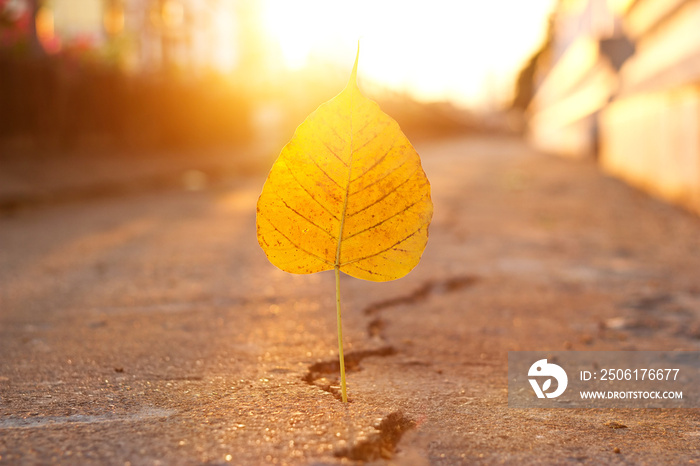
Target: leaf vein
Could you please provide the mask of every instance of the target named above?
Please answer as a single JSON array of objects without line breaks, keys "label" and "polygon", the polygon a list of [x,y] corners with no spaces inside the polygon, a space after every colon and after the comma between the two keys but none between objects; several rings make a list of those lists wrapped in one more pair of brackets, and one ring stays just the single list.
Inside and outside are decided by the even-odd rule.
[{"label": "leaf vein", "polygon": [[330,233],[321,226],[317,224],[298,211],[292,207],[283,199],[279,193],[276,193],[281,202],[291,211],[308,222],[322,231],[335,240],[335,236]]},{"label": "leaf vein", "polygon": [[392,189],[379,198],[374,201],[361,209],[358,210],[348,215],[351,217],[359,213],[364,211],[373,206],[381,202],[393,193],[397,192],[399,188],[407,183],[412,179],[414,174],[421,168],[417,167],[416,169],[407,176],[405,180],[398,184]]},{"label": "leaf vein", "polygon": [[[376,160],[374,164],[362,173],[350,181],[353,182],[365,176],[369,172],[382,162],[387,156],[397,145],[393,145],[377,160]],[[389,126],[389,124],[379,131],[371,138],[361,146],[355,150],[359,151],[371,142],[379,137],[385,128]]]},{"label": "leaf vein", "polygon": [[303,252],[323,262],[328,265],[332,266],[335,265],[324,258],[314,253],[303,248],[297,244],[280,230],[270,219],[266,217],[266,219],[271,226],[294,247]]},{"label": "leaf vein", "polygon": [[339,220],[337,216],[332,212],[324,205],[300,182],[295,173],[289,165],[285,163],[284,164],[289,171],[293,178],[296,182],[308,196],[332,216],[335,220]]},{"label": "leaf vein", "polygon": [[348,165],[335,151],[331,146],[324,141],[322,140],[321,142],[330,153],[334,156],[346,167],[348,167]]},{"label": "leaf vein", "polygon": [[427,195],[426,193],[417,200],[411,204],[405,207],[401,210],[383,219],[377,223],[362,230],[354,233],[342,239],[347,240],[353,237],[375,228],[390,220],[395,217],[404,213],[416,205],[423,201]]},{"label": "leaf vein", "polygon": [[347,138],[342,137],[336,130],[334,126],[329,124],[323,119],[319,120],[323,125],[331,131],[333,132],[337,139],[343,142],[345,142]]},{"label": "leaf vein", "polygon": [[[379,137],[384,128],[383,128],[379,131],[378,131],[372,135],[369,139],[360,146],[356,148],[353,148],[353,152],[357,152],[364,148],[365,147],[370,143]],[[368,127],[370,123],[366,123],[361,129],[356,132],[360,134]]]},{"label": "leaf vein", "polygon": [[[362,133],[366,128],[370,126],[373,122],[374,121],[370,120],[366,122],[361,128],[356,131],[356,133]],[[376,135],[375,136],[376,138]]]},{"label": "leaf vein", "polygon": [[337,186],[337,187],[342,189],[339,183],[330,176],[319,164],[311,155],[305,152],[307,156],[318,169],[318,170],[322,173],[333,183]]},{"label": "leaf vein", "polygon": [[392,245],[382,250],[372,254],[359,258],[351,260],[340,265],[342,266],[340,267],[362,261],[382,254],[392,249],[396,246],[406,241],[420,231],[426,225],[423,223],[415,230],[405,237],[399,240]]},{"label": "leaf vein", "polygon": [[[391,170],[383,176],[379,178],[365,186],[355,191],[349,194],[354,195],[360,193],[364,190],[384,180],[390,176],[410,161],[406,159],[399,165]],[[356,180],[362,177],[363,176],[356,178]],[[369,169],[365,174],[370,171]]]},{"label": "leaf vein", "polygon": [[391,146],[380,158],[375,161],[375,163],[362,173],[352,180],[354,182],[360,179],[365,176],[377,166],[383,162],[389,154],[395,147],[396,146]]},{"label": "leaf vein", "polygon": [[[353,264],[353,267],[373,275],[391,278],[391,276],[387,274],[377,272],[373,270]],[[346,264],[342,264],[341,267],[344,265]]]}]

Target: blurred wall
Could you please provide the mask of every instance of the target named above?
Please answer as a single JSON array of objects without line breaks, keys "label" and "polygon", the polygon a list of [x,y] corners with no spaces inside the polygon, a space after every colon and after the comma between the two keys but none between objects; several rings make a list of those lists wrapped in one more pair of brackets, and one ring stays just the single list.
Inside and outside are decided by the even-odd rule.
[{"label": "blurred wall", "polygon": [[546,59],[536,64],[535,92],[528,108],[529,118],[529,138],[537,147],[550,152],[574,157],[591,156],[597,151],[598,114],[616,92],[618,83],[617,70],[633,50],[633,45],[627,40],[623,27],[622,14],[629,6],[629,2],[605,0],[561,0],[556,9],[552,19]]},{"label": "blurred wall", "polygon": [[538,71],[541,78],[529,107],[529,138],[537,147],[553,153],[575,157],[596,157],[604,170],[653,194],[700,212],[700,0],[638,0],[627,2],[579,0],[561,2],[555,16],[551,55],[557,58],[541,66]]},{"label": "blurred wall", "polygon": [[626,30],[636,44],[637,51],[620,71],[620,89],[614,101],[600,114],[600,163],[606,171],[660,197],[686,206],[700,214],[700,0],[639,0],[625,17]]}]

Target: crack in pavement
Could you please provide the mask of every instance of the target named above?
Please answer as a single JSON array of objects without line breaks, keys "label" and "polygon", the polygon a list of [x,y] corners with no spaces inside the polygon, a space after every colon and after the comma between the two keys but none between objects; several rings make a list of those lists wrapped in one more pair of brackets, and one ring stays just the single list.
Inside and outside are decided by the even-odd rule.
[{"label": "crack in pavement", "polygon": [[384,333],[385,328],[386,330],[387,324],[386,320],[381,318],[382,317],[377,317],[369,322],[367,326],[367,333],[370,338],[377,338],[385,340]]},{"label": "crack in pavement", "polygon": [[[471,286],[479,280],[479,276],[467,275],[459,275],[440,280],[429,280],[408,294],[373,303],[367,306],[363,311],[364,315],[375,317],[366,325],[369,338],[380,339],[388,344],[378,349],[350,352],[345,355],[345,367],[347,372],[359,371],[361,361],[368,357],[385,357],[397,354],[395,347],[388,343],[383,333],[389,323],[378,314],[387,309],[396,306],[414,304],[425,300],[434,294],[455,292]],[[368,438],[357,441],[351,446],[336,451],[335,456],[357,461],[373,461],[379,459],[391,459],[403,434],[417,425],[415,421],[406,416],[399,410],[388,415],[375,427],[379,432]],[[339,384],[339,360],[333,359],[318,362],[310,365],[302,380],[308,384],[330,393],[338,400],[342,400]]]},{"label": "crack in pavement", "polygon": [[[307,374],[301,379],[309,384],[317,387],[331,394],[340,401],[341,396],[338,378],[340,367],[338,359],[317,362],[309,366]],[[374,356],[385,357],[396,354],[396,349],[392,346],[385,346],[374,350],[366,350],[351,352],[345,354],[345,366],[346,372],[353,372],[360,369],[360,362],[365,358]],[[332,374],[335,376],[330,381],[327,376]]]},{"label": "crack in pavement", "polygon": [[[414,304],[426,300],[434,294],[455,292],[471,286],[479,280],[479,276],[469,275],[460,275],[441,280],[429,280],[408,294],[373,303],[367,306],[363,311],[366,316],[375,316],[386,309],[397,306]],[[367,333],[370,338],[378,338],[385,341],[384,331],[387,327],[387,321],[378,315],[367,324]]]},{"label": "crack in pavement", "polygon": [[355,461],[374,461],[380,459],[391,459],[394,455],[397,449],[398,444],[405,432],[417,426],[415,421],[407,417],[400,411],[395,411],[383,418],[379,424],[374,427],[379,431],[365,439],[358,441],[352,446],[335,451],[334,456]]},{"label": "crack in pavement", "polygon": [[479,277],[472,275],[460,275],[441,280],[428,280],[409,294],[396,297],[370,304],[364,310],[364,315],[373,315],[378,313],[387,308],[406,304],[412,304],[425,300],[435,293],[451,293],[471,286],[479,280]]}]

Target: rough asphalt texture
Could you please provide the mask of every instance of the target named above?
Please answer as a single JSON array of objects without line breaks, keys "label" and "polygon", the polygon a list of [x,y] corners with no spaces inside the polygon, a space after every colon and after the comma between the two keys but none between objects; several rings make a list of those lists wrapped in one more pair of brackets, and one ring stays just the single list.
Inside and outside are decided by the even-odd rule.
[{"label": "rough asphalt texture", "polygon": [[265,175],[217,184],[198,192],[168,189],[35,206],[6,212],[0,219],[0,464],[346,464],[356,461],[398,464],[684,464],[700,462],[700,410],[512,409],[507,406],[507,351],[512,350],[700,350],[700,219],[601,175],[593,163],[564,160],[537,154],[515,139],[481,138],[416,144],[433,187],[435,210],[429,243],[420,265],[403,280],[376,284],[345,277],[341,283],[351,404],[339,403],[333,273],[297,276],[278,271],[267,261],[255,238],[255,203]]}]

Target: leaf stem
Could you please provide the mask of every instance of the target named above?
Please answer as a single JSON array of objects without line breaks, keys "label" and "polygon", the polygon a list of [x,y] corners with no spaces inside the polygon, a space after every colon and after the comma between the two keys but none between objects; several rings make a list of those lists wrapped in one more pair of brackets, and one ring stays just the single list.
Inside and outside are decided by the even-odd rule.
[{"label": "leaf stem", "polygon": [[340,282],[340,275],[339,266],[336,264],[335,269],[336,297],[337,320],[339,355],[339,361],[341,381],[341,388],[342,402],[347,404],[347,397],[346,382],[344,358],[341,316]]}]

